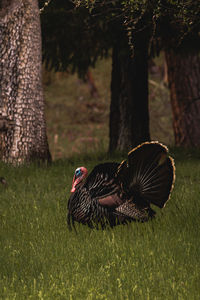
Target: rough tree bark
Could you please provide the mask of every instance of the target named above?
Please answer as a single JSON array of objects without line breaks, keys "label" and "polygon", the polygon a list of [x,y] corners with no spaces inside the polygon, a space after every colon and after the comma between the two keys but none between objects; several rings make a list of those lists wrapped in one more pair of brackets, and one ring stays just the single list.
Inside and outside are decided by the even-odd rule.
[{"label": "rough tree bark", "polygon": [[135,41],[134,58],[131,58],[129,51],[122,52],[119,44],[115,45],[113,49],[112,62],[111,96],[110,115],[110,138],[109,151],[112,152],[116,150],[123,151],[127,151],[141,143],[150,140],[149,125],[148,94],[148,69],[147,44],[142,40]]},{"label": "rough tree bark", "polygon": [[15,164],[23,163],[28,161],[37,160],[50,161],[50,156],[46,133],[46,127],[44,113],[44,101],[41,76],[41,38],[39,10],[37,0],[2,0],[0,3],[0,82],[1,86],[0,91],[0,157],[3,161]]},{"label": "rough tree bark", "polygon": [[200,147],[200,59],[199,54],[192,51],[188,52],[176,52],[172,50],[167,50],[165,53],[166,57],[168,72],[168,79],[171,97],[171,101],[173,117],[173,124],[175,139],[175,143],[177,146],[192,147]]}]

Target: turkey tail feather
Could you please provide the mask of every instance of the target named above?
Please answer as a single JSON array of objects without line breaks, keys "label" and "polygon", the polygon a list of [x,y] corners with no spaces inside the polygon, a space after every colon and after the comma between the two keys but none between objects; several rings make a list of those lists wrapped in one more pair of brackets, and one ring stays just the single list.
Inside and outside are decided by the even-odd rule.
[{"label": "turkey tail feather", "polygon": [[117,175],[121,183],[122,188],[127,194],[132,195],[144,202],[151,204],[151,203],[161,208],[165,206],[165,204],[169,198],[172,189],[174,184],[175,176],[175,168],[173,159],[168,155],[168,151],[167,147],[157,142],[145,142],[132,150],[128,154],[128,160],[122,162],[118,168],[118,173]]}]

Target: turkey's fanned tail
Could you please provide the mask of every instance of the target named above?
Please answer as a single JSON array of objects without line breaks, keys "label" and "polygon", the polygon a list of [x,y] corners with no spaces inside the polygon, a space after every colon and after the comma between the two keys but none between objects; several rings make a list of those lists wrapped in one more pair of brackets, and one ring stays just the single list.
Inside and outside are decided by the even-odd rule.
[{"label": "turkey's fanned tail", "polygon": [[122,162],[118,168],[118,173],[117,175],[121,183],[123,190],[129,195],[133,195],[135,199],[141,202],[149,204],[153,204],[161,208],[165,206],[165,204],[169,198],[174,183],[175,177],[175,168],[173,159],[168,155],[168,151],[167,147],[157,142],[145,142],[132,150],[128,154],[128,160]]}]

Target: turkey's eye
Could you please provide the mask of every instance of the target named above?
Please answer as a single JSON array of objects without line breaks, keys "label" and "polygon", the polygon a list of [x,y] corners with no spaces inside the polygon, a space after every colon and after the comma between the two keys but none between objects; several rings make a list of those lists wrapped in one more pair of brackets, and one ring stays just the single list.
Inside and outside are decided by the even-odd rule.
[{"label": "turkey's eye", "polygon": [[75,176],[76,178],[81,176],[82,174],[82,173],[81,169],[77,169],[75,172]]}]

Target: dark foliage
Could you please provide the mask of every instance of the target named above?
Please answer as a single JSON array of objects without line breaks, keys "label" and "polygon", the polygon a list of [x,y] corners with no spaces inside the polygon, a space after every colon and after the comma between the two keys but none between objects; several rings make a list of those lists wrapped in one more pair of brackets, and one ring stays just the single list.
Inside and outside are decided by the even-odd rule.
[{"label": "dark foliage", "polygon": [[[76,1],[61,0],[51,2],[41,15],[43,42],[43,58],[48,68],[63,71],[69,70],[73,72],[78,71],[79,75],[83,75],[90,66],[94,66],[97,58],[106,57],[115,44],[120,42],[122,51],[127,52],[127,44],[134,55],[134,44],[136,36],[141,35],[146,39],[148,32],[149,46],[149,55],[154,56],[158,54],[160,50],[171,47],[179,50],[182,48],[190,50],[199,48],[200,44],[199,34],[200,28],[199,14],[200,14],[200,1],[173,1],[169,0],[157,1],[151,1],[147,0],[139,1],[81,1],[81,4]],[[39,2],[42,8],[44,0]]]},{"label": "dark foliage", "polygon": [[103,6],[94,10],[91,15],[87,7],[82,7],[76,8],[71,1],[52,1],[41,15],[43,50],[43,58],[47,68],[56,70],[57,71],[64,71],[69,70],[73,72],[77,71],[81,77],[87,70],[89,66],[94,66],[98,58],[107,57],[110,49],[115,41],[119,41],[119,35],[121,40],[126,38],[121,18],[117,18],[112,19],[113,8],[111,3],[105,14]]}]

